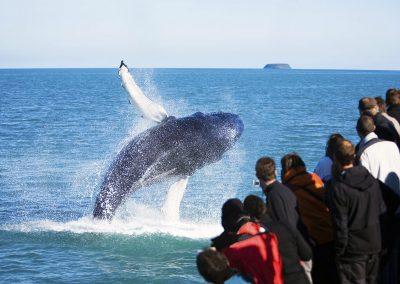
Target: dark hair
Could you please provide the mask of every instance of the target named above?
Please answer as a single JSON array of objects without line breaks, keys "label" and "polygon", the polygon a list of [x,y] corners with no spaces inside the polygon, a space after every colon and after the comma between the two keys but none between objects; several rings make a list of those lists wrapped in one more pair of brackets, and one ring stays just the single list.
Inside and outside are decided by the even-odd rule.
[{"label": "dark hair", "polygon": [[336,152],[335,153],[335,161],[337,161],[341,166],[352,164],[354,163],[355,155],[355,149],[352,143],[349,140],[343,139]]},{"label": "dark hair", "polygon": [[386,104],[384,99],[380,96],[376,97],[375,98],[375,99],[379,108],[380,112],[386,112]]},{"label": "dark hair", "polygon": [[235,274],[234,270],[229,266],[229,262],[225,255],[215,250],[216,249],[207,248],[198,254],[196,258],[196,262],[198,271],[203,277],[207,282],[216,283],[218,284],[223,283],[233,275]]},{"label": "dark hair", "polygon": [[281,159],[282,173],[282,178],[290,169],[298,167],[305,167],[305,163],[297,153],[290,153],[286,155]]},{"label": "dark hair", "polygon": [[377,104],[376,100],[373,98],[368,97],[364,97],[359,100],[358,108],[361,113],[364,114],[370,113],[370,112]]},{"label": "dark hair", "polygon": [[359,134],[363,137],[364,137],[375,130],[375,124],[373,120],[374,119],[367,115],[362,115],[358,120],[357,122],[356,129]]},{"label": "dark hair", "polygon": [[257,162],[255,167],[256,173],[257,178],[261,179],[265,181],[272,180],[276,178],[276,168],[275,163],[273,159],[269,157],[261,157]]},{"label": "dark hair", "polygon": [[237,231],[240,224],[239,220],[243,217],[247,215],[243,208],[243,205],[240,199],[234,198],[233,199],[229,199],[223,204],[222,209],[221,222],[223,227],[225,231],[233,232]]},{"label": "dark hair", "polygon": [[390,89],[388,89],[386,93],[386,103],[388,106],[395,105],[399,104],[400,92],[400,90],[392,88]]},{"label": "dark hair", "polygon": [[344,138],[341,134],[337,133],[334,133],[329,136],[326,146],[326,156],[327,156],[333,160],[333,155],[337,148],[340,143]]},{"label": "dark hair", "polygon": [[263,215],[266,214],[267,209],[265,204],[261,198],[255,195],[248,195],[245,199],[243,203],[244,207],[244,209],[250,216],[251,217],[255,219],[260,220]]}]

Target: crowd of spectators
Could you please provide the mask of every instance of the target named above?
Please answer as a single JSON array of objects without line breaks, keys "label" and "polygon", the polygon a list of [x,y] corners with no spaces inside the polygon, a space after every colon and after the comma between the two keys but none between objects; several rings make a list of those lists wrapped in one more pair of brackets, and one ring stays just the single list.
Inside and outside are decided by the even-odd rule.
[{"label": "crowd of spectators", "polygon": [[375,283],[400,284],[400,90],[388,89],[385,101],[380,97],[372,98],[366,97],[359,100],[358,108],[360,116],[355,127],[360,140],[355,147],[350,141],[338,133],[331,134],[327,140],[325,156],[319,160],[314,172],[309,172],[302,158],[297,153],[290,153],[281,158],[281,183],[277,178],[275,161],[269,157],[260,157],[255,166],[255,174],[266,201],[255,195],[249,195],[242,201],[236,198],[227,200],[222,207],[221,222],[224,230],[222,234],[212,239],[210,247],[206,248],[197,255],[197,269],[206,281],[214,283],[324,283]]}]

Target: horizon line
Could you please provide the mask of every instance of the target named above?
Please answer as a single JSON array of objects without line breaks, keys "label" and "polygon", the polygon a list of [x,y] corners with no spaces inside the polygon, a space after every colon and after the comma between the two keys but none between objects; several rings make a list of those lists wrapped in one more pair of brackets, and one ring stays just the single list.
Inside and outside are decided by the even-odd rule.
[{"label": "horizon line", "polygon": [[[131,67],[131,69],[248,69],[261,70],[265,67]],[[400,71],[400,69],[374,69],[352,68],[296,68],[292,68],[290,69],[267,69],[270,70],[286,70],[284,71],[291,70],[321,70],[354,71]],[[0,70],[11,70],[15,69],[15,70],[19,69],[23,70],[38,69],[118,69],[118,67],[1,67],[0,65]]]}]

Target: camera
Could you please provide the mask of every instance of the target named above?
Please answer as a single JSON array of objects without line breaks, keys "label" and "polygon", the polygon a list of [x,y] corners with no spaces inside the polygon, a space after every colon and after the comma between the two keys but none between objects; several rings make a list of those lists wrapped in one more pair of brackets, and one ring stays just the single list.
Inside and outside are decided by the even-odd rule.
[{"label": "camera", "polygon": [[260,181],[258,180],[253,180],[252,185],[256,187],[260,186]]}]

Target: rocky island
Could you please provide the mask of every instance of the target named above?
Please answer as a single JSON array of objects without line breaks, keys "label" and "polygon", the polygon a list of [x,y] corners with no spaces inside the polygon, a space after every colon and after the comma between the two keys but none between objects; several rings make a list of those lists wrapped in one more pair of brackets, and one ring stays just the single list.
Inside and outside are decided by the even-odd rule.
[{"label": "rocky island", "polygon": [[275,63],[273,64],[266,64],[264,67],[264,69],[291,69],[290,65],[286,63]]}]

